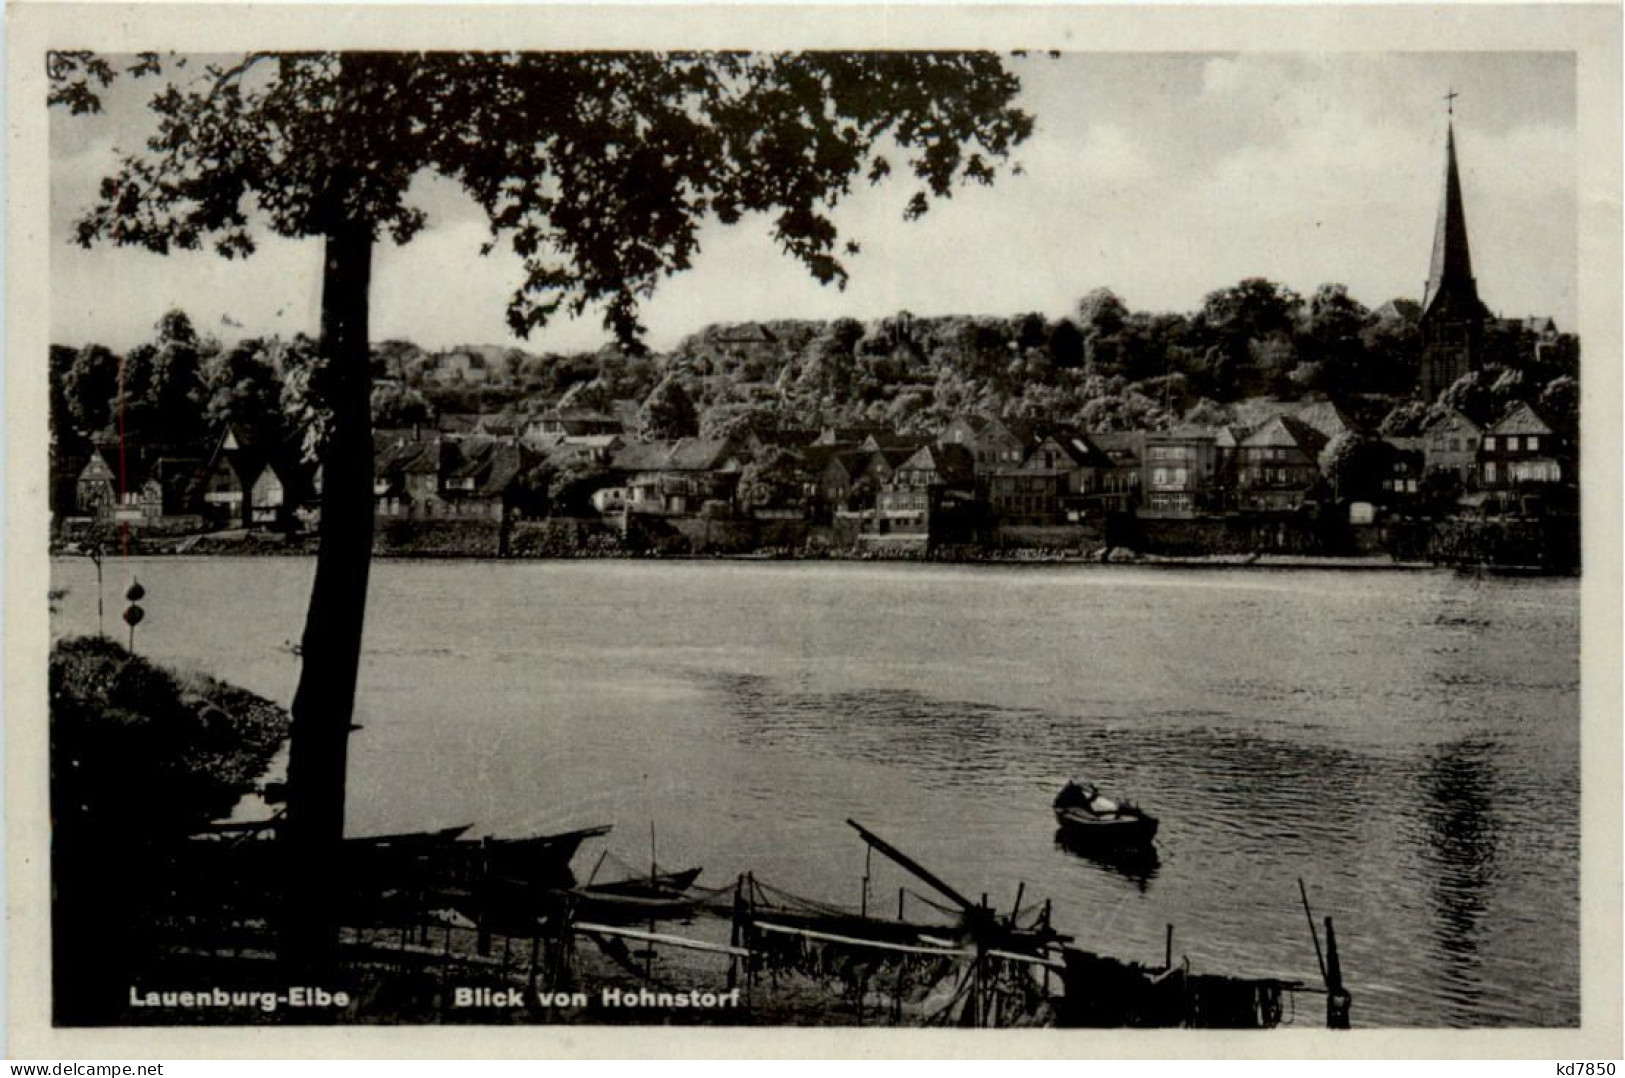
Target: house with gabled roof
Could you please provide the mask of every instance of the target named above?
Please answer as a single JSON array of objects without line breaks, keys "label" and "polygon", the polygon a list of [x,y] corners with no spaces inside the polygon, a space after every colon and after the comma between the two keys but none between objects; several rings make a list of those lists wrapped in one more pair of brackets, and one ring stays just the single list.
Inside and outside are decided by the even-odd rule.
[{"label": "house with gabled roof", "polygon": [[977,495],[975,461],[971,450],[962,444],[949,442],[923,446],[898,465],[891,479],[877,492],[874,512],[860,536],[860,541],[926,546],[942,541],[966,541],[980,525],[981,502]]},{"label": "house with gabled roof", "polygon": [[972,414],[954,417],[944,428],[939,439],[939,444],[955,444],[963,446],[971,453],[974,467],[978,474],[997,468],[1015,466],[1024,461],[1036,438],[1033,425],[1026,422]]},{"label": "house with gabled roof", "polygon": [[1426,472],[1452,472],[1465,484],[1476,483],[1480,448],[1484,432],[1483,427],[1456,409],[1447,409],[1426,426],[1418,439]]},{"label": "house with gabled roof", "polygon": [[454,459],[446,462],[440,497],[446,516],[496,520],[502,520],[512,512],[519,498],[523,476],[536,462],[523,447],[510,441],[482,440],[465,442],[459,447]]},{"label": "house with gabled roof", "polygon": [[431,518],[446,516],[446,504],[442,494],[442,476],[450,462],[454,459],[451,442],[443,436],[436,435],[421,439],[401,439],[384,449],[374,460],[374,485],[375,513],[380,516],[394,518]]},{"label": "house with gabled roof", "polygon": [[252,523],[252,494],[253,486],[265,464],[266,452],[251,432],[237,424],[231,423],[224,428],[209,461],[204,465],[203,498],[205,513],[227,527],[249,527]]},{"label": "house with gabled roof", "polygon": [[[75,481],[75,500],[79,514],[108,520],[123,503],[118,445],[99,443],[93,446],[89,457],[82,466]],[[131,483],[126,462],[122,484]]]},{"label": "house with gabled roof", "polygon": [[611,467],[626,477],[626,507],[629,512],[677,516],[698,514],[707,503],[731,503],[741,467],[734,439],[683,438],[673,441],[628,444],[612,458]]},{"label": "house with gabled roof", "polygon": [[1241,508],[1262,511],[1294,511],[1304,506],[1320,477],[1319,456],[1329,439],[1313,427],[1290,415],[1278,415],[1240,442],[1237,464],[1238,501]]},{"label": "house with gabled roof", "polygon": [[1479,453],[1479,481],[1482,489],[1494,491],[1562,484],[1574,485],[1573,454],[1567,440],[1528,403],[1520,401],[1484,432]]},{"label": "house with gabled roof", "polygon": [[1050,525],[1069,518],[1074,520],[1092,504],[1095,509],[1102,508],[1093,496],[1100,492],[1103,474],[1111,469],[1112,461],[1085,436],[1075,431],[1054,428],[1034,435],[1034,443],[1020,463],[999,465],[985,470],[981,479],[990,510],[1001,523],[1024,525]]},{"label": "house with gabled roof", "polygon": [[200,512],[204,477],[203,462],[194,458],[164,456],[152,462],[138,491],[138,503],[143,519],[154,521],[169,517],[191,516]]}]

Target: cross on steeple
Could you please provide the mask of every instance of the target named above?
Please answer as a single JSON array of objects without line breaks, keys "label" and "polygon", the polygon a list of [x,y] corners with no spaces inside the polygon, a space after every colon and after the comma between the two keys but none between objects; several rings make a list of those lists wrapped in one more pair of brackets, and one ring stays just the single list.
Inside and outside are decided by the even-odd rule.
[{"label": "cross on steeple", "polygon": [[1460,94],[1451,88],[1443,98],[1447,103],[1447,111],[1449,116],[1453,118],[1453,102]]}]

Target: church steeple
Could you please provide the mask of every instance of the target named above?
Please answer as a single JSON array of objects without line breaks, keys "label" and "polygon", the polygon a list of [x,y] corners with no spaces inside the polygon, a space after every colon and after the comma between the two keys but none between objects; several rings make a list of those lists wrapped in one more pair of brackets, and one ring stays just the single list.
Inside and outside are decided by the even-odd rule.
[{"label": "church steeple", "polygon": [[1463,375],[1481,367],[1484,324],[1490,315],[1478,297],[1472,270],[1467,229],[1455,149],[1453,125],[1453,102],[1456,95],[1454,90],[1445,97],[1450,106],[1447,133],[1445,178],[1419,326],[1423,345],[1417,386],[1423,400],[1431,401]]},{"label": "church steeple", "polygon": [[1429,272],[1423,303],[1423,314],[1433,313],[1436,306],[1442,304],[1459,317],[1480,317],[1483,309],[1479,301],[1471,266],[1470,250],[1453,135],[1453,99],[1456,95],[1452,92],[1447,98],[1451,103],[1452,117],[1447,128],[1447,147],[1444,189],[1437,220]]}]

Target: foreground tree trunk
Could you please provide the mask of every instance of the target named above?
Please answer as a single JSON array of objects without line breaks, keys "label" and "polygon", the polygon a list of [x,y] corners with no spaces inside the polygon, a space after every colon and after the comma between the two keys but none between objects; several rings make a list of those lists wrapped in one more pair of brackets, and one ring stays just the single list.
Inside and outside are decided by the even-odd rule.
[{"label": "foreground tree trunk", "polygon": [[322,458],[323,479],[320,534],[316,571],[303,635],[301,672],[293,704],[286,821],[283,834],[289,905],[288,956],[301,964],[320,963],[336,942],[340,855],[344,826],[347,755],[362,642],[373,531],[373,483],[368,332],[373,233],[367,224],[343,223],[326,236],[322,301],[321,351],[326,362],[333,422]]}]

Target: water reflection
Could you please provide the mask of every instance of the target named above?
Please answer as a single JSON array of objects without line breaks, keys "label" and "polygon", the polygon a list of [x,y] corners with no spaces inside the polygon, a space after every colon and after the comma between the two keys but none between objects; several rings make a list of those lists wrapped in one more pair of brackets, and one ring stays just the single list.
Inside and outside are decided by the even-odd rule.
[{"label": "water reflection", "polygon": [[1055,845],[1069,854],[1132,881],[1142,893],[1147,892],[1151,880],[1155,878],[1161,865],[1160,856],[1155,845],[1120,848],[1105,848],[1079,841],[1062,827],[1055,832]]},{"label": "water reflection", "polygon": [[1419,777],[1425,833],[1421,843],[1424,859],[1429,866],[1427,894],[1433,915],[1432,928],[1437,955],[1441,960],[1440,975],[1452,998],[1470,1004],[1480,999],[1484,989],[1484,970],[1480,952],[1485,936],[1485,920],[1495,891],[1497,854],[1500,825],[1492,809],[1497,795],[1507,792],[1492,763],[1496,745],[1468,740],[1443,746],[1425,762]]}]

